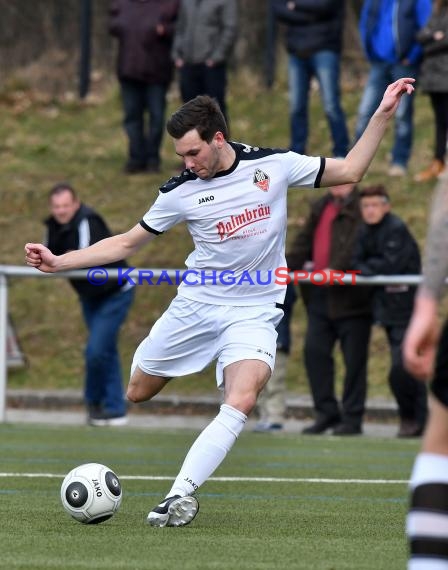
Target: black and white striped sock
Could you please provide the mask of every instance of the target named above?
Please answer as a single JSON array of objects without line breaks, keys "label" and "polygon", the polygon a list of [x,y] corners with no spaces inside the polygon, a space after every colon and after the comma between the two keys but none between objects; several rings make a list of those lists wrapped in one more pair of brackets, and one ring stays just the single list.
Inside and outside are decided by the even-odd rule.
[{"label": "black and white striped sock", "polygon": [[448,456],[429,453],[421,453],[417,456],[414,466],[410,484],[411,492],[411,502],[407,518],[407,532],[410,548],[410,556],[407,570],[448,570]]}]

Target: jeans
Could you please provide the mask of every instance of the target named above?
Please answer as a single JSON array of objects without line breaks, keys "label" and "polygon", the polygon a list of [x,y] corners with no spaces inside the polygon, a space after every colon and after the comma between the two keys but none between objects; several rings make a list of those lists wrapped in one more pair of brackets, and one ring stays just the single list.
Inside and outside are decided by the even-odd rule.
[{"label": "jeans", "polygon": [[313,76],[317,77],[325,113],[327,118],[333,141],[333,157],[343,157],[347,154],[349,146],[349,138],[346,123],[345,115],[340,103],[340,90],[339,86],[340,66],[340,55],[332,51],[320,51],[307,58],[301,58],[294,55],[289,55],[289,90],[290,102],[291,150],[302,154],[306,154],[306,145],[308,134],[308,107],[310,84]]},{"label": "jeans", "polygon": [[[123,124],[129,140],[128,161],[128,166],[144,167],[148,165],[156,167],[160,166],[160,151],[165,125],[166,96],[167,87],[163,85],[152,85],[137,80],[123,79],[120,81],[124,115]],[[145,116],[146,110],[149,114],[148,121],[150,123],[146,126]]]},{"label": "jeans", "polygon": [[119,330],[126,317],[134,297],[134,287],[124,292],[120,291],[109,296],[100,299],[80,298],[84,319],[88,328],[89,334],[85,352],[86,375],[85,380],[85,399],[87,406],[100,406],[105,413],[120,416],[126,413],[120,360],[117,346]]},{"label": "jeans", "polygon": [[[414,65],[393,64],[382,62],[372,62],[370,71],[358,111],[358,116],[355,134],[356,141],[362,135],[371,117],[380,103],[387,87],[391,83],[402,77],[417,77],[418,67]],[[394,143],[391,155],[391,163],[406,167],[411,154],[413,135],[413,106],[414,96],[404,95],[401,99],[395,115],[394,134]]]}]

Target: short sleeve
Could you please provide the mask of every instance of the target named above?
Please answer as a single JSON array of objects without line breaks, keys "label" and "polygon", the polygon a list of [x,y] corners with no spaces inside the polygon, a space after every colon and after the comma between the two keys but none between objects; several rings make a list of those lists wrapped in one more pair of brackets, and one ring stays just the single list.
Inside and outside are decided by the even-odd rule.
[{"label": "short sleeve", "polygon": [[288,174],[288,186],[295,187],[310,187],[319,188],[322,175],[325,168],[325,159],[320,157],[312,157],[299,154],[291,151],[282,156],[285,163],[286,170]]},{"label": "short sleeve", "polygon": [[166,193],[160,193],[157,199],[148,211],[143,217],[142,221],[150,228],[158,233],[164,232],[179,223],[185,220],[185,216],[180,206],[180,198],[177,192],[173,191]]}]

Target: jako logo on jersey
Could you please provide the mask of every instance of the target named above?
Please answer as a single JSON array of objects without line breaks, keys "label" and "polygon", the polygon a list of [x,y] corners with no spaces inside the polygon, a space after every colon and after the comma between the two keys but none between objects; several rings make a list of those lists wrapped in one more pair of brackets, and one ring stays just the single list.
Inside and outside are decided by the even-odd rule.
[{"label": "jako logo on jersey", "polygon": [[257,208],[249,209],[245,208],[244,212],[237,215],[231,215],[229,220],[217,222],[217,230],[221,240],[232,235],[242,228],[262,220],[270,219],[270,206],[261,204]]},{"label": "jako logo on jersey", "polygon": [[214,201],[214,196],[212,195],[208,196],[207,196],[199,198],[198,203],[199,205],[205,203],[211,202]]},{"label": "jako logo on jersey", "polygon": [[260,189],[265,192],[268,191],[269,187],[270,179],[268,175],[264,172],[261,170],[257,168],[254,173],[253,180],[253,184],[257,186]]}]

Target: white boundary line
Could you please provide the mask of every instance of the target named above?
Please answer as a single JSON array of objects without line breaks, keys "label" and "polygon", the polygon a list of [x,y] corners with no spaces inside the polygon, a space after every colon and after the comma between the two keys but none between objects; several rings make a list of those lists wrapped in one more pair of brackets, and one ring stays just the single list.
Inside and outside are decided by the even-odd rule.
[{"label": "white boundary line", "polygon": [[[319,478],[299,478],[267,477],[211,477],[207,481],[222,482],[249,482],[272,483],[306,483],[341,484],[369,484],[373,485],[394,484],[408,484],[410,481],[403,479],[343,479]],[[36,473],[0,472],[0,478],[14,477],[31,478],[58,478],[63,479],[66,475],[51,473]],[[174,479],[174,476],[154,476],[120,475],[119,480],[126,480],[161,481],[170,481]]]}]

